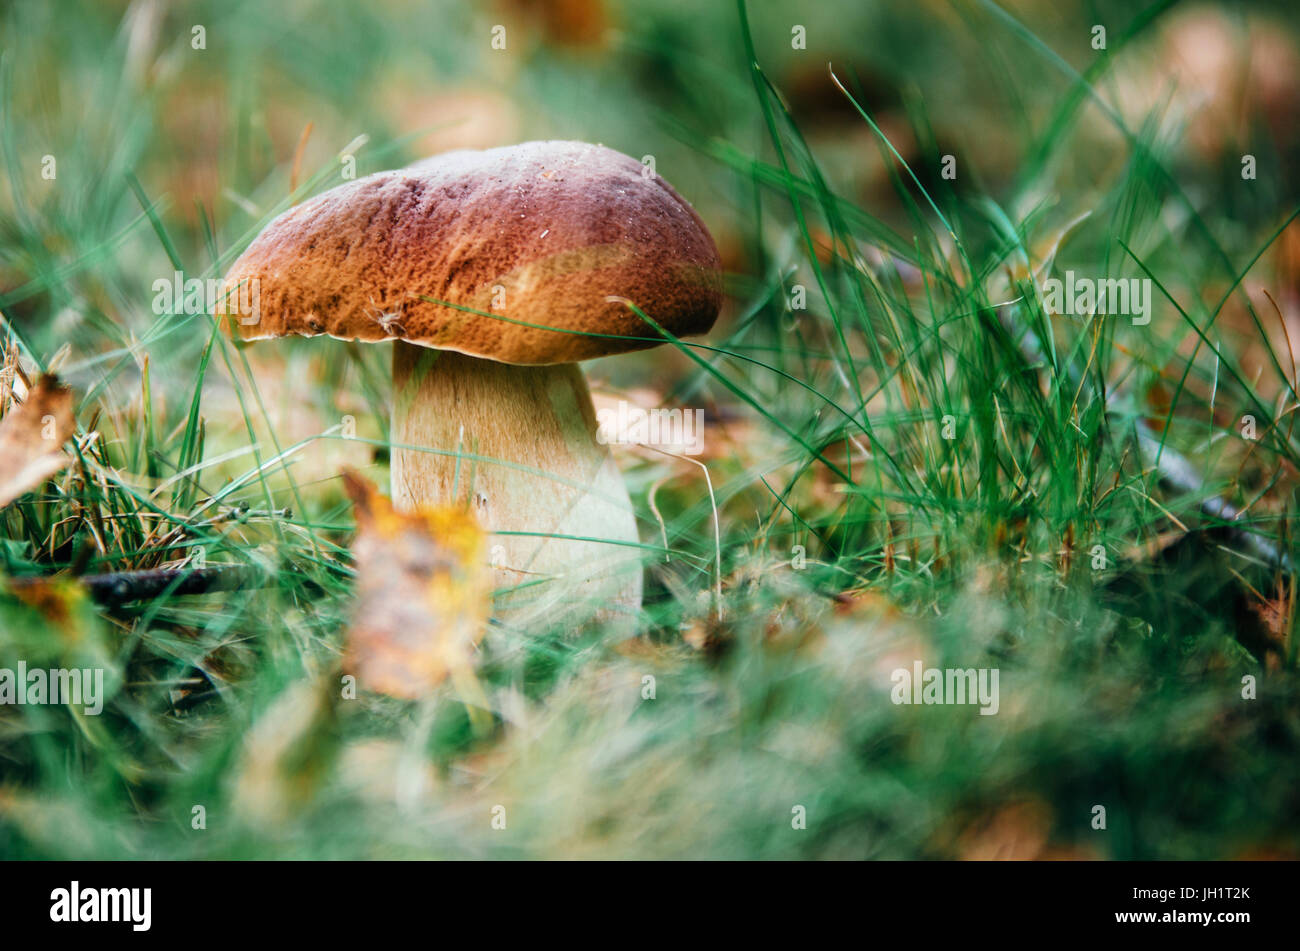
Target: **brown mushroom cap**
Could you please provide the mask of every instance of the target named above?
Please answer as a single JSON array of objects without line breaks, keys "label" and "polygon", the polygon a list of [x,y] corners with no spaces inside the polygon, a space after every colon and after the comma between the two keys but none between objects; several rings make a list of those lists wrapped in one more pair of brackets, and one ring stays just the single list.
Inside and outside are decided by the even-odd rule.
[{"label": "brown mushroom cap", "polygon": [[[397,339],[512,364],[562,364],[656,345],[657,331],[614,297],[627,298],[674,335],[705,333],[714,324],[722,299],[717,247],[697,214],[661,176],[644,174],[641,162],[605,147],[554,140],[481,151],[457,151],[336,187],[280,215],[265,228],[228,272],[227,288],[257,279],[258,323],[231,322],[246,339],[321,334],[372,342]],[[420,295],[504,317],[484,316],[426,302]]]}]

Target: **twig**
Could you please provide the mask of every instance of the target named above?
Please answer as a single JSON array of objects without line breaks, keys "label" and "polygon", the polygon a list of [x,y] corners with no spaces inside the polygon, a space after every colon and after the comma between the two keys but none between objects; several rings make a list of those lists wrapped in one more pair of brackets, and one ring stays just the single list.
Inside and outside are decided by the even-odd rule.
[{"label": "twig", "polygon": [[[269,576],[264,572],[247,566],[211,566],[203,568],[181,569],[159,569],[119,572],[82,576],[76,579],[85,587],[92,600],[101,604],[119,604],[135,601],[152,599],[165,592],[175,595],[191,595],[265,585]],[[34,588],[48,581],[49,576],[11,578],[8,582],[10,589]]]}]

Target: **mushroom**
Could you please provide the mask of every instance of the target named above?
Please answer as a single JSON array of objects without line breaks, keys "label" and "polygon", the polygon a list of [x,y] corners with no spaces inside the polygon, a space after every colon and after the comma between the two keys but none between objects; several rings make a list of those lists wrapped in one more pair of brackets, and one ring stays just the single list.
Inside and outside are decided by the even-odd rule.
[{"label": "mushroom", "polygon": [[429,504],[469,503],[490,535],[499,618],[519,625],[633,618],[641,604],[641,562],[635,514],[608,445],[600,444],[592,399],[577,361],[655,346],[664,339],[626,304],[632,302],[675,336],[708,332],[722,303],[717,247],[697,214],[666,181],[632,158],[599,145],[554,140],[480,151],[458,151],[344,184],[299,205],[274,219],[231,267],[227,287],[253,286],[258,314],[231,324],[245,339],[326,334],[341,339],[393,343],[391,491],[399,511]]}]

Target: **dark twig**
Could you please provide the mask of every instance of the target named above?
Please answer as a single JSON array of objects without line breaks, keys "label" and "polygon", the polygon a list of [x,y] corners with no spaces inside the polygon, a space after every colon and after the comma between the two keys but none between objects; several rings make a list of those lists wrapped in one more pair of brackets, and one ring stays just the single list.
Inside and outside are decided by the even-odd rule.
[{"label": "dark twig", "polygon": [[[191,595],[265,585],[267,574],[254,568],[231,565],[200,568],[158,569],[110,573],[82,576],[77,579],[86,589],[92,599],[99,604],[116,604],[153,599],[166,591],[174,595]],[[49,579],[43,576],[10,579],[8,583],[11,589],[37,586]]]}]

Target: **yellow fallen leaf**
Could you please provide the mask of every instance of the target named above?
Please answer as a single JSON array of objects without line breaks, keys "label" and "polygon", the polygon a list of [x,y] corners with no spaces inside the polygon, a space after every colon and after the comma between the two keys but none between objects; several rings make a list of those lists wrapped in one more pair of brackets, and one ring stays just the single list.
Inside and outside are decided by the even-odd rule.
[{"label": "yellow fallen leaf", "polygon": [[40,380],[22,403],[17,405],[0,420],[0,506],[6,505],[24,493],[38,486],[69,464],[70,457],[62,451],[62,446],[72,434],[75,426],[71,390],[48,375]]},{"label": "yellow fallen leaf", "polygon": [[425,508],[413,513],[400,513],[365,479],[350,471],[344,473],[344,486],[355,507],[357,534],[353,549],[357,572],[356,603],[345,655],[345,667],[357,676],[359,687],[407,699],[422,697],[450,676],[465,699],[479,699],[482,695],[472,674],[475,646],[485,631],[491,610],[492,575],[486,556],[486,535],[468,510],[454,506]]}]

